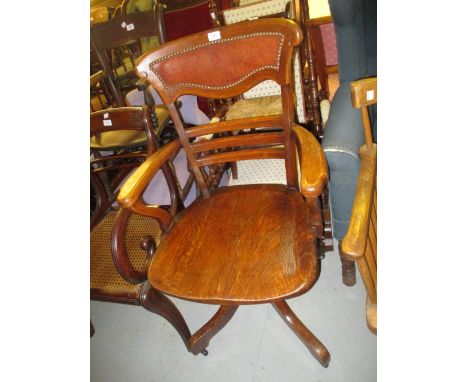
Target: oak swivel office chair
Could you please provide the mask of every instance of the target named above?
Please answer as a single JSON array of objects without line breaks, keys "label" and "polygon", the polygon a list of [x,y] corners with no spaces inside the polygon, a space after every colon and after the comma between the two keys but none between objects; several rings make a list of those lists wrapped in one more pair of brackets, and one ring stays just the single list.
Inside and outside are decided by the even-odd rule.
[{"label": "oak swivel office chair", "polygon": [[[320,364],[326,367],[331,359],[327,349],[304,325],[287,304],[286,299],[307,293],[319,277],[320,261],[317,254],[318,240],[324,233],[319,197],[327,183],[326,161],[320,145],[311,133],[294,123],[292,72],[293,49],[303,40],[300,27],[289,19],[264,19],[245,23],[241,23],[185,37],[166,44],[140,58],[136,69],[139,76],[148,80],[157,90],[168,109],[175,124],[179,137],[148,158],[127,181],[119,193],[118,201],[122,208],[157,219],[163,232],[158,248],[149,254],[152,258],[148,271],[148,279],[153,289],[151,294],[155,301],[160,301],[160,313],[177,328],[188,350],[194,354],[205,353],[210,339],[228,323],[240,305],[271,303]],[[239,95],[267,78],[276,81],[281,87],[282,115],[238,119],[185,128],[174,103],[181,94],[192,94],[210,98],[229,98]],[[174,215],[142,200],[142,193],[156,171],[181,145],[185,151],[201,193],[200,197],[186,209]],[[200,168],[215,163],[268,158],[284,159],[287,184],[258,184],[224,187],[211,192]],[[219,304],[220,308],[210,321],[194,334],[190,333],[181,314],[165,295],[169,295],[199,303]],[[213,139],[199,141],[191,139],[213,133]],[[243,129],[256,129],[255,133],[243,133]],[[219,135],[240,130],[238,135]]]}]

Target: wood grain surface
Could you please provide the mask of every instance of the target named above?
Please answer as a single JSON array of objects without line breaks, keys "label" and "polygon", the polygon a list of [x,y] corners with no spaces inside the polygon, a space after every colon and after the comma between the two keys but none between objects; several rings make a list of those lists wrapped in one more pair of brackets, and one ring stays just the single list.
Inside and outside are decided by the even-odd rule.
[{"label": "wood grain surface", "polygon": [[149,268],[148,278],[154,287],[164,293],[186,299],[200,302],[230,304],[263,302],[274,299],[290,297],[304,292],[312,286],[317,277],[316,237],[308,220],[307,207],[300,193],[283,185],[247,185],[219,189],[208,199],[199,199],[175,218],[175,223],[163,239]]}]

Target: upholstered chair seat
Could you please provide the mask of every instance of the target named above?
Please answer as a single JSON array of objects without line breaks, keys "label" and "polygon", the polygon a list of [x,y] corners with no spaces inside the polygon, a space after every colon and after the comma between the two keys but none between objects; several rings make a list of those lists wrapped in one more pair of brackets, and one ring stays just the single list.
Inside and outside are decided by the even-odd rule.
[{"label": "upholstered chair seat", "polygon": [[225,120],[231,120],[252,117],[265,116],[278,115],[282,114],[281,95],[275,95],[273,96],[268,96],[255,98],[243,99],[240,100],[231,105],[225,116]]}]

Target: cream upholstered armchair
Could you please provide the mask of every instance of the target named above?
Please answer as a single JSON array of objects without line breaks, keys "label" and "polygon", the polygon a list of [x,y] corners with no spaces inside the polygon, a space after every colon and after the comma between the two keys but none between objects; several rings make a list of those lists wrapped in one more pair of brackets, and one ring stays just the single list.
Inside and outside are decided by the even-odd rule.
[{"label": "cream upholstered armchair", "polygon": [[[339,85],[332,102],[329,117],[321,143],[327,159],[330,178],[329,186],[330,192],[330,202],[332,215],[333,237],[338,241],[342,241],[349,227],[351,214],[360,167],[359,149],[365,141],[360,110],[353,108],[350,92],[350,84],[354,81],[365,78],[377,76],[377,0],[369,0],[350,1],[346,0],[329,0],[330,9],[335,27],[339,68]],[[343,283],[350,286],[355,284],[355,267],[354,262],[349,262],[342,256]],[[377,143],[377,105],[371,105],[370,110],[373,140]]]}]

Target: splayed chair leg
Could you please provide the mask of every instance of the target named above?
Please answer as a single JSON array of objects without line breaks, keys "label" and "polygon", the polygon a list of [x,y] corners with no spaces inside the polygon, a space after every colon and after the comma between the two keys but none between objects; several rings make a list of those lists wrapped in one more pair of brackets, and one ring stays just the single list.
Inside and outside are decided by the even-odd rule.
[{"label": "splayed chair leg", "polygon": [[234,315],[237,309],[238,309],[238,305],[232,305],[228,306],[221,306],[213,317],[189,339],[189,349],[195,356],[201,352],[205,355],[207,355],[206,347],[208,346],[209,342],[231,319]]},{"label": "splayed chair leg", "polygon": [[341,250],[341,241],[339,245],[339,250],[342,267],[342,281],[344,285],[348,286],[352,286],[356,284],[356,270],[355,261],[349,260],[344,257]]},{"label": "splayed chair leg", "polygon": [[189,329],[181,313],[171,300],[160,292],[151,287],[151,286],[148,282],[143,287],[140,296],[140,300],[143,307],[152,312],[163,317],[177,330],[188,350],[190,351],[189,345],[188,345],[191,334]]},{"label": "splayed chair leg", "polygon": [[284,300],[280,300],[272,303],[278,313],[286,323],[305,345],[313,356],[314,356],[323,367],[327,367],[330,361],[330,354],[326,348],[310,331],[299,319]]}]

